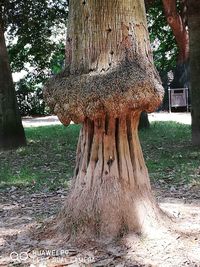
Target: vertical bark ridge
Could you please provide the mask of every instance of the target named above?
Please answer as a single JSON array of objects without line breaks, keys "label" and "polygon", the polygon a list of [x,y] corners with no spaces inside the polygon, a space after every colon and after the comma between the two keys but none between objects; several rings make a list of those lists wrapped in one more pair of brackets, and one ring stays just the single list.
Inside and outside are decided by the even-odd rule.
[{"label": "vertical bark ridge", "polygon": [[151,194],[149,179],[139,142],[137,129],[140,111],[152,112],[160,103],[163,93],[161,84],[154,67],[147,28],[144,1],[136,0],[70,0],[68,33],[66,48],[66,67],[64,71],[51,80],[46,86],[45,93],[47,101],[57,115],[65,122],[72,120],[78,123],[84,123],[80,136],[80,147],[77,151],[77,166],[73,186],[58,220],[61,230],[74,233],[80,238],[79,234],[107,236],[115,237],[131,230],[142,233],[152,224],[156,223],[157,215],[159,211]]},{"label": "vertical bark ridge", "polygon": [[[89,0],[82,4],[80,0],[73,2],[73,10],[70,6],[69,12],[69,16],[71,19],[71,23],[68,29],[68,33],[66,45],[66,62],[70,69],[70,73],[77,73],[82,72],[87,73],[94,70],[106,70],[117,63],[122,61],[122,58],[131,59],[137,55],[142,55],[151,62],[152,60],[147,32],[147,26],[145,18],[145,13],[141,16],[142,12],[138,13],[138,9],[143,11],[144,3],[140,1],[135,2],[124,0],[117,1],[93,0]],[[94,33],[93,26],[96,25],[96,30]],[[134,39],[138,39],[137,43],[132,40]],[[78,35],[79,31],[83,34]],[[131,8],[133,4],[135,8]]]},{"label": "vertical bark ridge", "polygon": [[[137,134],[137,128],[140,112],[133,112],[128,115],[124,115],[119,118],[104,116],[92,122],[89,119],[84,122],[80,137],[83,141],[84,145],[80,145],[81,148],[77,150],[83,158],[78,160],[82,163],[81,168],[75,172],[74,187],[67,199],[66,205],[61,213],[60,217],[64,223],[70,229],[76,225],[76,231],[85,233],[86,229],[92,234],[117,236],[122,234],[121,231],[130,230],[128,231],[144,232],[144,229],[150,224],[154,224],[157,219],[157,215],[159,211],[151,194],[149,180]],[[70,214],[70,219],[66,214]],[[89,161],[87,160],[90,154]]]}]

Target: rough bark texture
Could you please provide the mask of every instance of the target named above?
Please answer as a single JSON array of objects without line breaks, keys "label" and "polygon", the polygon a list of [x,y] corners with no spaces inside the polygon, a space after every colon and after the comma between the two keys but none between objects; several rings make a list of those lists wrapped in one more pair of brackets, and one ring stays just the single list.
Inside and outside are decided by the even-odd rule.
[{"label": "rough bark texture", "polygon": [[127,113],[130,109],[135,110],[141,108],[147,111],[153,111],[155,107],[160,104],[163,94],[162,87],[160,81],[152,63],[152,54],[151,54],[143,1],[102,1],[91,1],[70,1],[69,21],[66,50],[66,66],[65,71],[48,82],[44,93],[46,100],[55,113],[64,124],[68,124],[72,120],[76,122],[83,122],[86,117],[95,118],[100,117],[107,112],[117,118],[122,113]]},{"label": "rough bark texture", "polygon": [[199,1],[191,0],[188,5],[189,9],[189,18],[188,20],[189,24],[190,46],[190,77],[191,89],[192,111],[192,143],[195,145],[200,146],[200,3]]},{"label": "rough bark texture", "polygon": [[138,233],[148,232],[149,228],[156,225],[159,219],[160,211],[152,195],[148,174],[141,151],[137,133],[138,124],[141,111],[152,111],[160,104],[163,94],[163,90],[153,64],[148,35],[145,14],[144,1],[138,0],[87,0],[83,1],[71,0],[70,5],[68,33],[66,49],[66,68],[64,72],[49,81],[46,86],[45,93],[46,100],[64,124],[68,124],[71,119],[77,122],[83,122],[83,126],[80,134],[77,152],[76,166],[72,188],[65,205],[58,219],[58,228],[64,233],[91,236],[107,236],[116,237],[128,231],[134,231]]},{"label": "rough bark texture", "polygon": [[7,51],[4,37],[3,24],[0,17],[0,149],[4,149],[13,148],[25,145],[26,143],[24,131],[22,124],[20,115],[18,110],[14,86],[12,78],[11,70],[9,64],[8,55]]},{"label": "rough bark texture", "polygon": [[149,230],[157,225],[160,217],[159,210],[152,195],[151,190],[148,173],[143,157],[138,137],[137,129],[140,113],[136,112],[116,118],[106,116],[93,121],[88,118],[84,121],[78,144],[75,174],[71,193],[68,197],[66,204],[59,216],[59,228],[63,232],[83,234],[87,236],[91,236],[95,234],[98,236],[111,236],[116,237],[128,232],[133,231],[137,233],[148,233]]}]

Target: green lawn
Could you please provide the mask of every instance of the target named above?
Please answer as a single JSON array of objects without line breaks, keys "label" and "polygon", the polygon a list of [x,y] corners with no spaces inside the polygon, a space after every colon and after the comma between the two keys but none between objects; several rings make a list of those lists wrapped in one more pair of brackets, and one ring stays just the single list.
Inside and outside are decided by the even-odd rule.
[{"label": "green lawn", "polygon": [[[80,126],[74,125],[68,127],[60,126],[50,126],[30,128],[25,129],[28,142],[28,147],[20,148],[15,151],[0,152],[0,189],[2,190],[6,187],[15,186],[28,187],[32,190],[41,190],[46,192],[57,189],[61,187],[67,187],[72,176],[75,163],[75,155],[76,147]],[[171,186],[172,184],[176,186],[186,184],[200,184],[200,149],[196,149],[191,146],[190,133],[190,126],[179,124],[172,122],[157,122],[152,124],[150,129],[141,131],[140,136],[145,158],[149,171],[152,183],[160,183]]]},{"label": "green lawn", "polygon": [[140,137],[146,162],[147,164],[152,182],[161,182],[166,184],[170,186],[171,185],[181,186],[185,184],[200,184],[200,149],[192,146],[191,141],[191,126],[173,122],[156,122],[151,125],[150,130],[140,132]]}]

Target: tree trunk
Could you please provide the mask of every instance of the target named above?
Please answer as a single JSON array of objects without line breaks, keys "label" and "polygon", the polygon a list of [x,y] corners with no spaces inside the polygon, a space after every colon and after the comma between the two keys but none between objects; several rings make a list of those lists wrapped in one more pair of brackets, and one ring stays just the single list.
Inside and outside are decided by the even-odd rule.
[{"label": "tree trunk", "polygon": [[17,105],[16,97],[15,92],[11,71],[9,64],[8,55],[6,47],[4,35],[3,24],[0,18],[0,149],[7,149],[25,145],[26,143],[24,131],[22,124],[21,119]]},{"label": "tree trunk", "polygon": [[[177,4],[176,0],[162,0],[163,2],[164,9],[166,18],[167,18],[168,23],[172,30],[176,40],[179,51],[178,58],[178,64],[182,63],[187,62],[189,55],[189,40],[188,31],[187,31],[184,18],[177,12],[177,9],[176,4]],[[184,2],[186,2],[182,0],[182,4],[185,5]]]},{"label": "tree trunk", "polygon": [[71,119],[84,124],[80,133],[73,184],[71,191],[57,221],[59,230],[72,235],[99,236],[105,236],[116,237],[128,231],[139,233],[149,232],[151,227],[157,227],[160,216],[160,211],[152,195],[149,178],[138,139],[137,130],[141,111],[151,112],[160,105],[164,93],[157,73],[154,68],[146,22],[144,1],[138,0],[88,0],[82,1],[70,0],[68,32],[66,50],[66,70],[46,84],[45,95],[46,100],[64,124],[68,124]]},{"label": "tree trunk", "polygon": [[177,10],[177,1],[175,0],[162,0],[165,14],[168,23],[171,28],[175,38],[178,48],[178,54],[177,63],[176,67],[173,72],[174,74],[174,78],[170,85],[171,88],[177,88],[188,87],[189,83],[188,67],[189,49],[189,39],[187,27],[187,9],[186,0],[182,0],[181,3],[182,12],[180,14]]},{"label": "tree trunk", "polygon": [[97,235],[102,236],[110,236],[115,237],[131,231],[138,233],[148,233],[151,228],[158,224],[159,218],[159,209],[152,195],[148,172],[143,157],[138,137],[137,129],[139,120],[140,113],[136,112],[119,118],[105,117],[93,121],[89,119],[85,120],[80,134],[78,146],[74,181],[71,193],[68,197],[66,204],[59,217],[59,227],[63,232],[67,230],[72,233],[78,234],[83,233],[87,236]]},{"label": "tree trunk", "polygon": [[198,146],[200,146],[200,44],[200,2],[195,0],[191,0],[189,6],[188,4],[189,9],[189,13],[188,11],[189,16],[188,20],[189,24],[190,48],[190,76],[191,90],[192,112],[192,141],[193,145]]},{"label": "tree trunk", "polygon": [[143,129],[149,129],[150,127],[150,123],[148,118],[148,114],[146,112],[142,112],[140,117],[138,129],[140,130]]}]

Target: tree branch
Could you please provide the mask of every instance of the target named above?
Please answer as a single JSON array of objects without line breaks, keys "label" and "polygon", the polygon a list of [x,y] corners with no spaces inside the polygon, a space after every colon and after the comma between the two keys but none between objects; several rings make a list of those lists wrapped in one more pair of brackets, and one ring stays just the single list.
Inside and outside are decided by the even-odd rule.
[{"label": "tree branch", "polygon": [[[188,31],[187,31],[185,22],[183,16],[180,15],[177,10],[176,4],[176,0],[162,0],[164,9],[165,15],[167,19],[168,23],[172,30],[176,40],[179,51],[178,59],[178,63],[181,63],[186,62],[189,56],[189,40]],[[186,1],[182,0],[181,4],[186,6],[185,2]]]}]

